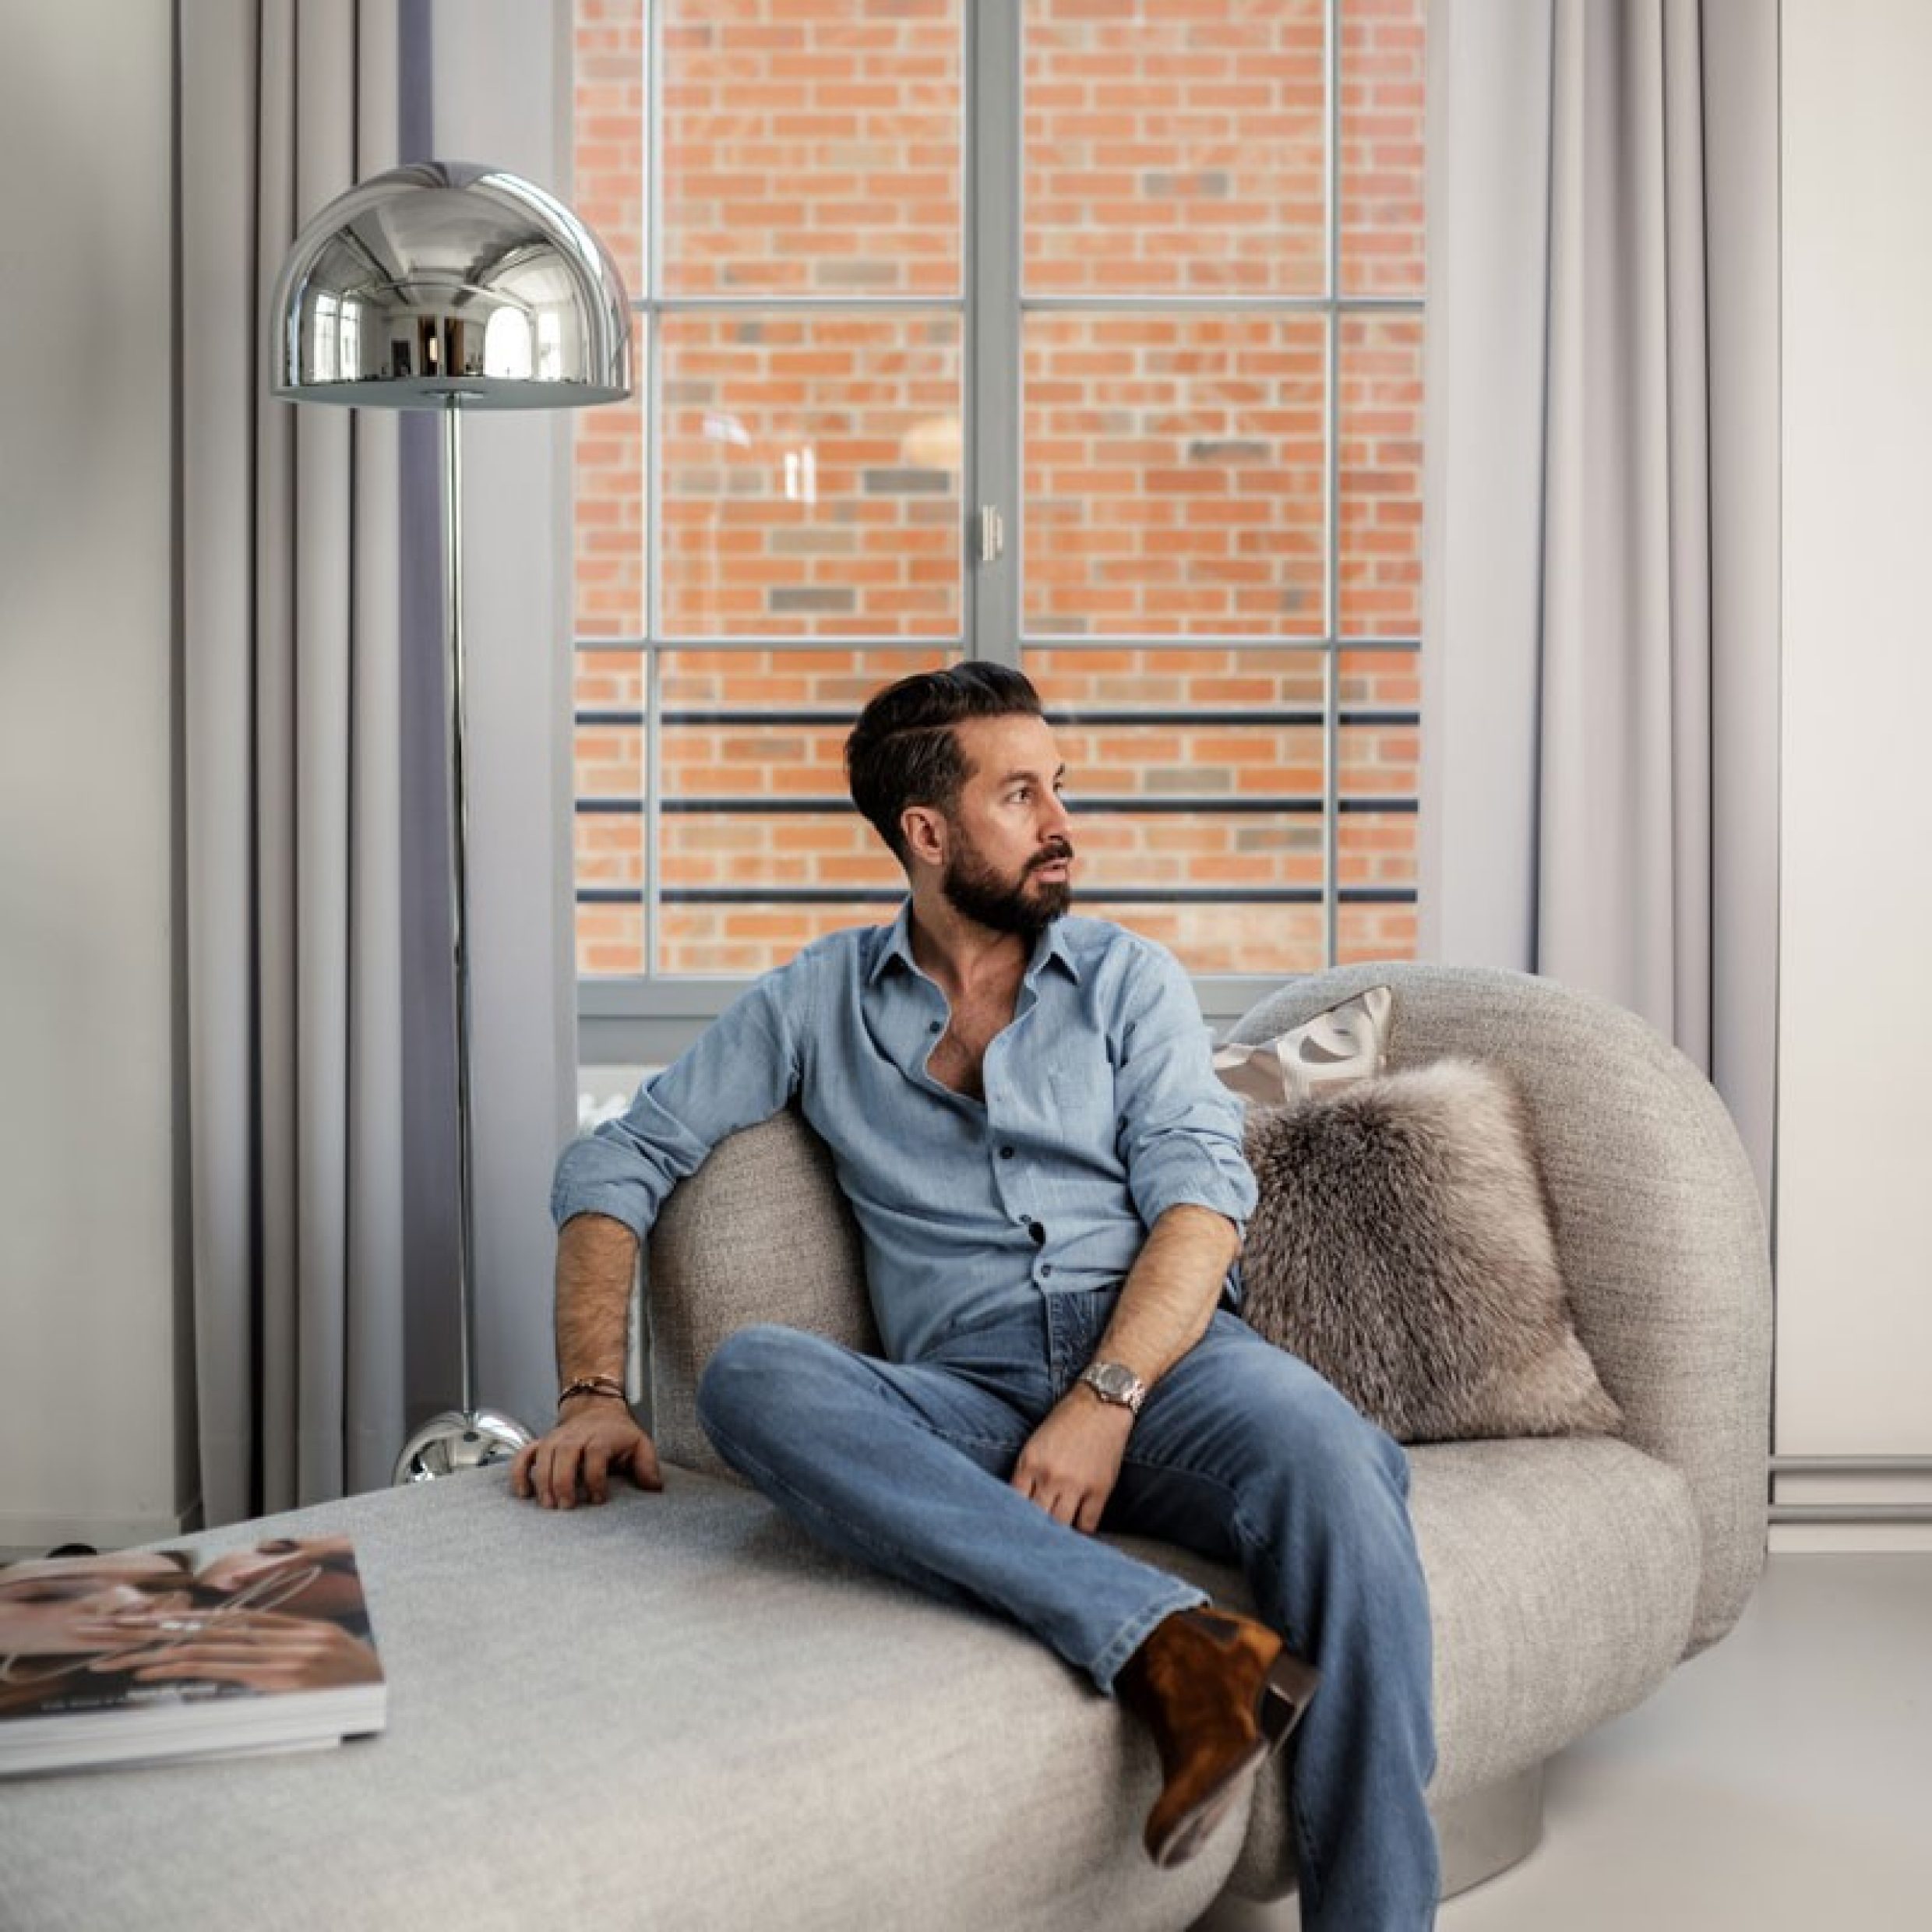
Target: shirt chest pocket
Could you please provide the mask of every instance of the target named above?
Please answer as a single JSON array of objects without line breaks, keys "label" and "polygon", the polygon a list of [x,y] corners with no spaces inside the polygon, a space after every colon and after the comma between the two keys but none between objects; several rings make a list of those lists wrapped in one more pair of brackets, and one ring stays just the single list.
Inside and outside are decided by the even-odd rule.
[{"label": "shirt chest pocket", "polygon": [[1118,1130],[1115,1070],[1103,1039],[1088,1038],[1059,1042],[1047,1066],[1055,1130],[1068,1148],[1090,1158],[1098,1156],[1111,1158],[1115,1152]]}]

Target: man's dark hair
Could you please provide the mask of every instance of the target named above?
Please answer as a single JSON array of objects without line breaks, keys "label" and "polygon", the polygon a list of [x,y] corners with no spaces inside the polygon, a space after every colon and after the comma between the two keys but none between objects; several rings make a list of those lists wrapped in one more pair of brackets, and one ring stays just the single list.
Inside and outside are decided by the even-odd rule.
[{"label": "man's dark hair", "polygon": [[950,813],[969,774],[953,727],[967,718],[1042,714],[1042,702],[1030,681],[1017,670],[990,662],[969,662],[904,678],[873,696],[845,742],[845,763],[853,801],[904,865],[908,855],[900,823],[904,811],[910,805],[923,805]]}]

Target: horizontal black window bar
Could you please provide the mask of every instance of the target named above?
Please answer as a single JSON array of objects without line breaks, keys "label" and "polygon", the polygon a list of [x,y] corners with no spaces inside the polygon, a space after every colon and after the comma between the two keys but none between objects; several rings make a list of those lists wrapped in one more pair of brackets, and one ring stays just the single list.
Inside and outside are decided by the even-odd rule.
[{"label": "horizontal black window bar", "polygon": [[[1326,803],[1320,795],[1068,795],[1066,803],[1074,814],[1320,814]],[[751,796],[735,795],[715,798],[669,798],[659,800],[658,810],[668,815],[845,815],[853,811],[848,797]],[[1419,803],[1416,796],[1356,797],[1338,799],[1336,809],[1342,814],[1416,814]],[[575,809],[583,816],[637,814],[643,813],[644,802],[637,798],[578,798]]]},{"label": "horizontal black window bar", "polygon": [[[1162,650],[1273,652],[1312,657],[1336,652],[1420,653],[1420,639],[1412,632],[1293,636],[1249,633],[1095,633],[1083,632],[1031,634],[1020,640],[1023,651],[1057,650],[1067,654]],[[808,636],[795,632],[772,635],[725,632],[713,635],[647,638],[640,633],[573,636],[572,650],[585,654],[668,654],[843,652],[872,654],[946,654],[959,661],[963,645],[959,636],[841,633]],[[1091,312],[1104,305],[1104,298],[1074,298],[1074,305]],[[697,307],[715,308],[717,297],[698,298]],[[1237,305],[1208,298],[1217,308]],[[809,305],[823,308],[823,301],[808,297]]]},{"label": "horizontal black window bar", "polygon": [[[907,896],[903,888],[774,887],[665,887],[658,894],[661,903],[688,904],[898,904]],[[1088,885],[1083,896],[1087,904],[1321,904],[1327,898],[1321,887],[1194,888],[1115,887]],[[1341,887],[1334,897],[1341,904],[1410,904],[1417,902],[1415,887]],[[575,897],[582,904],[640,904],[645,897],[641,888],[580,887]]]},{"label": "horizontal black window bar", "polygon": [[[1319,728],[1326,723],[1326,714],[1318,706],[1282,709],[1260,708],[1190,710],[1184,714],[1151,710],[1084,710],[1077,713],[1046,713],[1048,722],[1056,728],[1084,728],[1144,726],[1151,728]],[[663,726],[791,728],[820,727],[848,729],[853,720],[849,714],[820,710],[777,712],[729,708],[703,709],[681,707],[665,710],[660,720]],[[1417,728],[1421,721],[1418,710],[1343,706],[1337,715],[1341,727]],[[576,722],[583,726],[640,728],[646,721],[642,707],[585,708],[575,713]]]}]

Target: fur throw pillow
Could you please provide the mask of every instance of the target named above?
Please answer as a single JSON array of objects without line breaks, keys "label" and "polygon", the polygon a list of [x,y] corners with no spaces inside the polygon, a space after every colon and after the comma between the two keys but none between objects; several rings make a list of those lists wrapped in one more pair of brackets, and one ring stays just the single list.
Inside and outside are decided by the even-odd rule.
[{"label": "fur throw pillow", "polygon": [[1246,1148],[1260,1190],[1242,1261],[1246,1320],[1264,1336],[1308,1362],[1396,1439],[1407,1442],[1615,1431],[1622,1419],[1571,1325],[1526,1108],[1513,1079],[1499,1066],[1447,1059],[1363,1082],[1334,1096],[1250,1111]]}]

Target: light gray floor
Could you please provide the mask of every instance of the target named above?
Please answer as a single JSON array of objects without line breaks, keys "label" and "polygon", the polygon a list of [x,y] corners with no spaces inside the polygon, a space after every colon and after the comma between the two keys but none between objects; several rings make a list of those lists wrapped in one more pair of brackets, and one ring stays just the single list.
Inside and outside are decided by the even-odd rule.
[{"label": "light gray floor", "polygon": [[[1560,1755],[1549,1768],[1544,1840],[1526,1861],[1442,1906],[1439,1932],[1923,1932],[1932,1925],[1932,1555],[1781,1555],[1772,1557],[1764,1582],[1736,1630],[1715,1648],[1680,1669],[1648,1703]],[[1288,1932],[1298,1921],[1290,1911],[1270,1920],[1271,1932]]]}]

